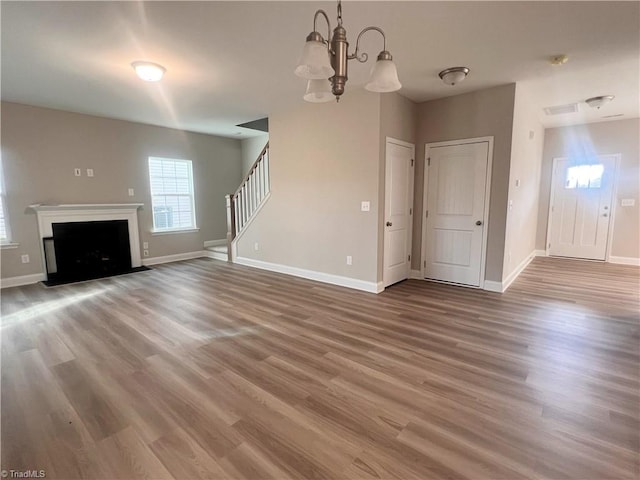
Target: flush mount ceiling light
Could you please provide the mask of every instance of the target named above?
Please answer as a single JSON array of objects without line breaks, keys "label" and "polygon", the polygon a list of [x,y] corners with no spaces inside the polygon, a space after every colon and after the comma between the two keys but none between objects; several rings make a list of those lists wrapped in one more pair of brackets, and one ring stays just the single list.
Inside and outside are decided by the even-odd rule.
[{"label": "flush mount ceiling light", "polygon": [[453,67],[444,70],[439,73],[439,76],[445,84],[453,86],[458,83],[464,80],[470,71],[468,67]]},{"label": "flush mount ceiling light", "polygon": [[584,101],[592,108],[600,109],[603,106],[611,102],[616,96],[610,95],[606,95],[604,96],[598,96],[589,98]]},{"label": "flush mount ceiling light", "polygon": [[568,56],[565,54],[559,54],[561,55],[556,55],[549,58],[549,63],[554,66],[560,66],[565,64],[568,60]]},{"label": "flush mount ceiling light", "polygon": [[160,80],[163,76],[166,71],[164,67],[158,64],[150,62],[142,61],[136,61],[131,64],[139,78],[145,81],[151,82],[155,82]]},{"label": "flush mount ceiling light", "polygon": [[[391,55],[386,49],[386,36],[380,28],[373,26],[364,28],[358,35],[354,54],[349,54],[346,29],[342,25],[342,12],[341,1],[338,0],[337,11],[337,25],[332,34],[329,18],[324,10],[317,10],[314,16],[314,23],[313,30],[307,37],[302,56],[298,66],[295,70],[295,74],[309,81],[304,99],[316,103],[331,100],[331,95],[327,92],[325,83],[316,81],[329,81],[330,93],[338,100],[344,92],[347,79],[347,61],[355,59],[362,63],[368,61],[368,53],[359,53],[359,42],[363,34],[369,31],[377,31],[383,36],[383,49],[379,54],[371,72],[369,81],[364,88],[370,91],[386,93],[399,90],[401,85],[398,79],[397,70]],[[316,24],[319,14],[324,17],[328,26],[327,40],[317,31]]]}]

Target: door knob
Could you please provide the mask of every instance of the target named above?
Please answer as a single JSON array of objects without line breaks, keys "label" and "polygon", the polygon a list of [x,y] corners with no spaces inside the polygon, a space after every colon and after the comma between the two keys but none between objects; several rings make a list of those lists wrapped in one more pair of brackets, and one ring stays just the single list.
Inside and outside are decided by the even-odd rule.
[{"label": "door knob", "polygon": [[480,226],[482,225],[482,221],[479,220],[475,222],[475,225]]},{"label": "door knob", "polygon": [[608,215],[609,214],[605,213],[604,212],[603,217],[608,217]]},{"label": "door knob", "polygon": [[391,225],[392,227],[392,222],[388,221],[386,222],[386,226],[390,227]]}]

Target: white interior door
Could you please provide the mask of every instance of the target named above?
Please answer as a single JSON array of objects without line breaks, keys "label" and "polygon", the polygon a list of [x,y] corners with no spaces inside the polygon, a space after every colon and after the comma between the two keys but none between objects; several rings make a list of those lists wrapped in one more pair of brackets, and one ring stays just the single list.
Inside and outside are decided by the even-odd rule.
[{"label": "white interior door", "polygon": [[385,176],[384,244],[383,263],[383,282],[385,287],[408,278],[410,270],[410,260],[412,229],[412,215],[414,168],[414,155],[415,146],[387,138],[386,149]]},{"label": "white interior door", "polygon": [[485,205],[487,197],[489,154],[489,141],[429,147],[426,168],[427,181],[426,230],[426,247],[425,278],[456,283],[472,286],[480,286],[485,234]]},{"label": "white interior door", "polygon": [[554,159],[550,220],[549,255],[599,260],[605,260],[612,209],[612,201],[616,164],[616,155],[598,156],[591,161],[577,162],[567,158]]}]

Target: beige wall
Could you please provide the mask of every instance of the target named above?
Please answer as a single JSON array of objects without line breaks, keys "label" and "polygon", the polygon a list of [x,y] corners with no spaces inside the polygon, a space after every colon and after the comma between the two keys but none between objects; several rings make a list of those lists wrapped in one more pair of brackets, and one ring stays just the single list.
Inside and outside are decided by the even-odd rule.
[{"label": "beige wall", "polygon": [[541,162],[544,138],[544,129],[538,120],[536,108],[532,103],[526,87],[517,83],[515,95],[508,194],[509,205],[507,215],[504,256],[503,279],[505,279],[535,252],[539,199]]},{"label": "beige wall", "polygon": [[[270,116],[270,155],[271,197],[238,241],[238,256],[288,266],[370,282],[377,282],[379,191],[380,102],[378,94],[352,89],[340,101],[323,104],[303,104],[291,111]],[[359,203],[364,200],[371,200],[371,212],[361,212]],[[353,256],[353,266],[346,265],[346,255]],[[259,251],[254,250],[254,243],[259,243]]]},{"label": "beige wall", "polygon": [[[416,139],[417,104],[397,93],[380,94],[380,148],[379,181],[379,193],[378,204],[380,205],[379,212],[378,251],[384,253],[384,230],[385,168],[386,138],[389,137],[406,142],[411,143],[415,145]],[[383,280],[383,253],[378,257],[378,282]]]},{"label": "beige wall", "polygon": [[485,279],[495,281],[502,281],[507,204],[515,90],[515,83],[502,86],[427,102],[418,105],[417,140],[415,182],[412,269],[419,269],[421,261],[423,183],[424,177],[424,146],[428,143],[486,136],[494,136],[494,153],[492,171],[487,260]]},{"label": "beige wall", "polygon": [[[150,257],[154,257],[202,250],[204,241],[226,238],[226,216],[224,195],[235,190],[241,180],[241,152],[239,140],[223,138],[128,122],[3,102],[2,107],[2,160],[4,164],[8,211],[13,241],[20,243],[19,248],[2,250],[1,274],[3,278],[43,272],[35,213],[27,211],[28,205],[38,203],[50,204],[69,203],[144,203],[139,215],[141,242],[149,242]],[[152,224],[150,191],[148,177],[148,156],[160,156],[193,160],[196,214],[199,233],[151,235]],[[20,254],[30,254],[31,263],[25,265],[20,262]],[[86,176],[86,168],[94,168],[95,175],[92,179]],[[82,177],[74,177],[73,169],[82,168]],[[128,188],[134,188],[136,196],[128,197]]]},{"label": "beige wall", "polygon": [[[267,133],[257,136],[248,138],[241,140],[242,170],[243,176],[247,174],[249,170],[253,165],[269,140],[269,134]],[[228,193],[235,193],[235,188],[233,191]],[[240,184],[235,187],[238,188]]]},{"label": "beige wall", "polygon": [[[610,256],[633,258],[640,258],[640,123],[640,119],[630,119],[567,127],[546,129],[543,157],[536,248],[545,250],[553,158],[568,157],[576,154],[621,154],[621,163],[619,167],[615,209]],[[635,207],[621,207],[621,199],[635,199]]]}]

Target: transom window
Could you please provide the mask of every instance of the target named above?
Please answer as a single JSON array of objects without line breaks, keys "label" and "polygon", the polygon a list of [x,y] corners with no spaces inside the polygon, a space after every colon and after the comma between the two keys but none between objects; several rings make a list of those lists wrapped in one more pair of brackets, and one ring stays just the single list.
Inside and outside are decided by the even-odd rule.
[{"label": "transom window", "polygon": [[196,229],[193,177],[192,164],[190,160],[173,159],[156,157],[149,157],[149,171],[152,201],[154,231],[172,231]]},{"label": "transom window", "polygon": [[584,189],[594,189],[601,188],[602,181],[602,177],[604,170],[604,164],[585,164],[583,165],[577,165],[568,168],[565,183],[565,189],[572,189],[579,188]]}]

